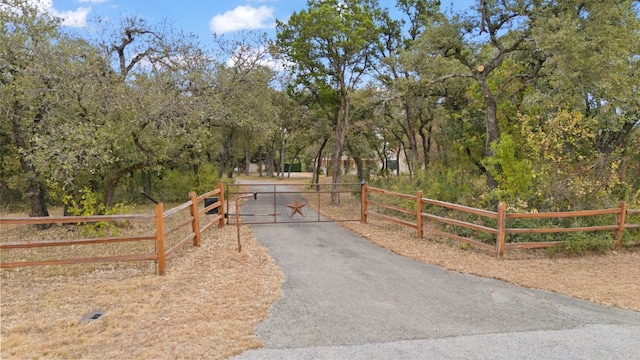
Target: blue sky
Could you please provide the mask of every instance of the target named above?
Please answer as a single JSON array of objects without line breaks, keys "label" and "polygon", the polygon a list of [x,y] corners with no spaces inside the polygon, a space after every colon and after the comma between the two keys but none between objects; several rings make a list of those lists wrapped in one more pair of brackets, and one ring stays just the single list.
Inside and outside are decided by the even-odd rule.
[{"label": "blue sky", "polygon": [[[166,20],[173,20],[178,28],[198,36],[203,43],[207,43],[214,32],[220,35],[231,33],[247,28],[266,32],[271,36],[275,36],[275,20],[286,20],[292,13],[306,8],[306,0],[161,0],[31,0],[43,10],[64,20],[63,24],[80,32],[91,31],[97,19],[118,23],[123,16],[130,15],[142,18],[153,24]],[[449,2],[445,0],[442,8],[449,8],[451,3],[459,10],[465,10],[474,4],[477,0],[457,0]],[[395,8],[395,0],[380,0],[381,7]]]}]

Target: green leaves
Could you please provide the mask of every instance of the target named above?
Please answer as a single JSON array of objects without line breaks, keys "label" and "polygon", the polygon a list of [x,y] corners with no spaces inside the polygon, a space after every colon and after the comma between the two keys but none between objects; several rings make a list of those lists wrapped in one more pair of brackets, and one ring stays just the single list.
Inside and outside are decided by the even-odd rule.
[{"label": "green leaves", "polygon": [[307,3],[308,9],[292,14],[287,23],[278,22],[277,27],[278,34],[276,44],[280,50],[292,62],[296,64],[297,82],[300,84],[327,83],[342,91],[353,88],[360,82],[362,74],[370,70],[371,58],[375,57],[381,29],[376,23],[381,17],[376,0],[351,0],[347,1],[329,0],[325,1],[311,0]]}]

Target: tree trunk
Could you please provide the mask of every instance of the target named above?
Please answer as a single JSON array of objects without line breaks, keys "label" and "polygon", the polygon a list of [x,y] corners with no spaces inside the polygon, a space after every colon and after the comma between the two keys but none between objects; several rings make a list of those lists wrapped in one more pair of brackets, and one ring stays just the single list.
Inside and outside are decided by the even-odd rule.
[{"label": "tree trunk", "polygon": [[[29,216],[34,217],[45,217],[49,215],[46,203],[46,188],[43,183],[39,180],[39,175],[33,165],[22,154],[19,157],[20,166],[23,172],[27,177],[27,189],[26,194],[29,200],[30,206]],[[16,147],[25,151],[29,150],[26,143],[22,127],[19,122],[21,118],[20,105],[16,104],[11,118],[12,130]],[[43,230],[51,227],[51,224],[37,224],[36,228]]]},{"label": "tree trunk", "polygon": [[400,176],[400,155],[402,151],[402,149],[403,148],[399,147],[396,152],[396,175]]},{"label": "tree trunk", "polygon": [[285,154],[286,148],[285,130],[283,127],[281,130],[281,142],[280,161],[279,172],[278,176],[280,177],[284,177]]},{"label": "tree trunk", "polygon": [[364,172],[364,168],[363,161],[362,159],[358,157],[356,159],[354,156],[354,161],[356,165],[357,175],[357,179],[360,180],[365,180]]},{"label": "tree trunk", "polygon": [[262,146],[260,146],[258,150],[258,169],[259,177],[262,177],[263,175],[263,159]]},{"label": "tree trunk", "polygon": [[249,151],[245,151],[245,175],[247,176],[251,175],[250,174],[251,157]]},{"label": "tree trunk", "polygon": [[343,175],[348,175],[351,169],[350,163],[350,159],[352,159],[348,156],[346,156],[346,159],[342,162],[341,163],[343,166]]},{"label": "tree trunk", "polygon": [[197,164],[193,164],[192,167],[193,167],[193,171],[196,183],[199,186],[201,184],[200,179],[199,168],[201,167]]},{"label": "tree trunk", "polygon": [[151,194],[152,188],[152,179],[151,172],[149,171],[142,171],[141,175],[142,179],[143,187],[143,191],[147,194]]},{"label": "tree trunk", "polygon": [[266,154],[266,171],[269,177],[273,176],[275,172],[274,163],[274,151],[272,146],[269,146],[268,150]]},{"label": "tree trunk", "polygon": [[[491,149],[491,144],[495,142],[499,142],[500,136],[497,120],[497,103],[495,98],[491,92],[485,80],[482,77],[478,82],[483,95],[486,108],[486,134],[485,153],[486,157],[493,157],[493,152]],[[490,171],[486,171],[487,181],[487,186],[491,189],[497,188],[498,184],[493,175]]]},{"label": "tree trunk", "polygon": [[332,160],[333,168],[331,192],[331,205],[340,206],[340,194],[338,191],[338,184],[341,178],[341,160],[344,142],[348,128],[349,104],[346,94],[342,94],[341,104],[338,110],[338,117],[334,133],[335,133],[333,157]]},{"label": "tree trunk", "polygon": [[430,123],[425,132],[424,127],[421,127],[420,132],[421,140],[422,138],[423,156],[424,167],[425,171],[430,163],[430,153],[432,137],[431,135],[432,131],[432,125]]},{"label": "tree trunk", "polygon": [[[406,159],[406,146],[401,135],[403,135],[395,132],[393,132],[393,134],[399,145],[396,151],[396,161],[397,165],[396,170],[396,175],[400,175],[400,155],[403,151]],[[409,163],[409,167],[410,177],[412,173],[412,171]]]},{"label": "tree trunk", "polygon": [[[325,147],[328,141],[328,137],[325,136],[321,145],[318,151],[316,159],[317,159],[314,165],[314,169],[312,182],[316,184],[320,184],[319,183],[320,169],[321,169],[323,153]],[[320,191],[320,186],[316,185],[316,191]]]},{"label": "tree trunk", "polygon": [[106,183],[105,190],[105,197],[103,202],[106,207],[109,207],[114,206],[113,205],[115,194],[116,189],[119,181],[119,177],[110,180]]},{"label": "tree trunk", "polygon": [[228,178],[233,178],[234,158],[233,153],[234,139],[234,135],[235,129],[231,128],[229,133],[223,141],[223,147],[220,166],[219,177],[221,177],[226,171]]},{"label": "tree trunk", "polygon": [[417,169],[418,157],[418,148],[416,134],[415,125],[415,121],[412,108],[408,102],[404,101],[403,105],[404,105],[406,117],[406,134],[408,138],[409,142],[410,152],[410,157],[407,157],[408,162],[408,166],[410,170],[410,176],[413,169]]},{"label": "tree trunk", "polygon": [[[115,194],[116,189],[120,179],[137,171],[142,170],[147,168],[151,165],[148,161],[137,163],[132,165],[115,172],[113,174],[110,178],[106,180],[105,187],[105,195],[103,203],[107,208],[113,206]],[[151,186],[149,182],[149,192]],[[151,175],[149,173],[149,178]]]}]

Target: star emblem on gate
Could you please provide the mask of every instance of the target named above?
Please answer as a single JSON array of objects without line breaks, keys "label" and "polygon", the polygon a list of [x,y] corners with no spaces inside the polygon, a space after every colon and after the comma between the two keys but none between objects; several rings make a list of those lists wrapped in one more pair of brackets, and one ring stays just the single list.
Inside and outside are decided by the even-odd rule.
[{"label": "star emblem on gate", "polygon": [[308,204],[306,202],[302,202],[302,203],[298,200],[297,196],[294,196],[294,198],[293,203],[285,205],[292,210],[291,211],[290,217],[292,217],[297,213],[301,215],[303,217],[305,216],[302,211],[302,208]]}]

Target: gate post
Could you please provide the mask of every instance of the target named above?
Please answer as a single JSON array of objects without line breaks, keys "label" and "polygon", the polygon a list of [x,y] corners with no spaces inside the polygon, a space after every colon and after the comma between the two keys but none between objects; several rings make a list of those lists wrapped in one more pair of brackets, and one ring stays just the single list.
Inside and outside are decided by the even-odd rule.
[{"label": "gate post", "polygon": [[368,186],[368,182],[364,181],[361,184],[361,223],[366,224],[367,222],[367,202],[368,192],[367,190]]},{"label": "gate post", "polygon": [[165,273],[166,259],[165,261],[164,230],[164,224],[163,203],[158,203],[155,207],[156,234],[156,250],[158,269],[158,275],[164,275]]},{"label": "gate post", "polygon": [[419,190],[417,194],[416,203],[416,218],[417,232],[418,238],[422,239],[424,235],[423,226],[422,207],[422,203],[423,191]]},{"label": "gate post", "polygon": [[195,234],[193,242],[193,246],[200,246],[201,242],[201,236],[199,224],[199,213],[197,205],[197,196],[195,191],[189,192],[189,197],[192,203],[190,207],[190,213],[193,218],[191,223],[192,225],[192,232]]},{"label": "gate post", "polygon": [[219,202],[220,200],[221,204],[219,207],[219,213],[220,219],[218,225],[219,229],[220,228],[224,227],[225,223],[225,217],[226,219],[225,212],[225,199],[224,192],[225,188],[224,186],[224,182],[220,181],[217,185],[218,185],[218,189],[220,190],[219,197]]},{"label": "gate post", "polygon": [[498,206],[497,213],[497,224],[496,247],[497,257],[500,258],[503,256],[505,249],[506,224],[506,209],[507,207],[505,202],[500,202]]},{"label": "gate post", "polygon": [[622,249],[623,242],[623,238],[625,226],[625,219],[627,208],[625,201],[620,201],[618,204],[620,211],[616,219],[618,227],[615,233],[615,240],[617,240],[617,248],[618,250]]}]

